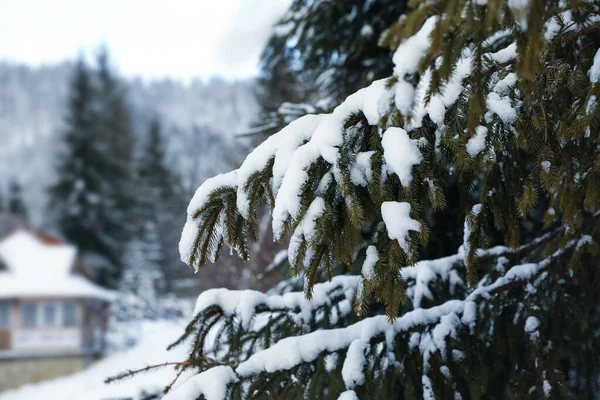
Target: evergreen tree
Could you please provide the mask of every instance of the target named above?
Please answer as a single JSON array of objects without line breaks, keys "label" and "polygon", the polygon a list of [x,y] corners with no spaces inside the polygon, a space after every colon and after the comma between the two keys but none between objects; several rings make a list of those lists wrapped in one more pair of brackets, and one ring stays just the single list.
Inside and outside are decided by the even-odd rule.
[{"label": "evergreen tree", "polygon": [[[182,206],[182,189],[179,177],[167,167],[161,126],[158,117],[151,121],[146,140],[137,163],[136,190],[136,208],[134,213],[136,220],[135,224],[137,228],[136,233],[137,238],[148,251],[146,255],[146,264],[155,268],[157,272],[153,275],[168,277],[170,264],[169,263],[173,256],[169,251],[177,245],[170,240],[178,236],[177,232],[180,228],[178,215]],[[161,286],[162,290],[168,289],[167,282],[163,281]]]},{"label": "evergreen tree", "polygon": [[[28,217],[27,209],[23,201],[22,196],[22,189],[20,184],[16,179],[12,179],[9,186],[8,213],[19,217],[23,219],[27,219]],[[3,208],[1,204],[0,205],[0,212]],[[0,198],[0,203],[3,203],[1,198]]]},{"label": "evergreen tree", "polygon": [[128,242],[125,252],[123,276],[119,284],[119,290],[122,294],[118,300],[116,317],[124,321],[139,320],[145,318],[157,318],[159,311],[158,305],[159,295],[164,292],[164,276],[161,270],[163,265],[163,253],[158,236],[157,227],[151,220],[144,224],[139,238],[135,237]]},{"label": "evergreen tree", "polygon": [[110,214],[105,221],[104,229],[108,236],[114,240],[113,252],[118,255],[116,267],[105,273],[102,279],[106,285],[114,286],[119,281],[123,261],[120,257],[124,252],[126,243],[135,233],[135,226],[133,221],[129,218],[136,205],[133,156],[135,137],[131,119],[131,112],[123,85],[111,68],[107,50],[102,47],[97,58],[98,69],[97,78],[97,90],[98,118],[96,126],[98,144],[105,153],[105,169],[103,173],[110,181],[103,196],[109,207]]},{"label": "evergreen tree", "polygon": [[107,184],[104,175],[106,157],[97,141],[97,120],[96,91],[93,80],[93,73],[81,58],[76,65],[71,83],[68,110],[65,122],[64,147],[58,159],[57,171],[58,181],[49,188],[50,201],[49,205],[57,230],[70,242],[77,246],[85,262],[97,275],[102,270],[108,269],[110,265],[116,262],[116,254],[112,252],[113,241],[104,229],[109,206],[104,200],[104,194]]},{"label": "evergreen tree", "polygon": [[[287,255],[293,277],[268,293],[218,290],[204,292],[197,301],[196,314],[177,345],[190,341],[189,357],[180,364],[180,369],[198,373],[168,393],[165,399],[278,398],[344,399],[391,398],[459,399],[474,398],[598,398],[600,394],[600,266],[598,257],[600,234],[600,108],[600,3],[588,1],[435,0],[411,3],[414,8],[396,21],[380,36],[380,43],[393,51],[393,75],[354,93],[328,114],[302,116],[257,147],[236,170],[207,180],[192,197],[180,245],[182,259],[196,268],[216,259],[225,245],[247,260],[250,255],[248,241],[257,240],[256,211],[265,202],[272,208],[272,230],[277,240],[289,240]],[[420,246],[428,241],[431,211],[445,208],[452,190],[460,191],[460,212],[464,219],[463,244],[456,255],[433,260],[418,260]],[[488,238],[499,237],[503,245],[487,248]],[[300,284],[304,291],[290,293]]]},{"label": "evergreen tree", "polygon": [[97,73],[89,68],[81,58],[77,63],[71,83],[63,151],[58,160],[57,170],[58,180],[49,188],[50,198],[49,207],[57,229],[69,242],[77,246],[87,264],[93,271],[98,282],[115,288],[120,276],[124,247],[132,232],[127,216],[133,204],[131,166],[132,134],[127,105],[118,81],[109,70],[106,54],[101,52],[98,61],[100,69]]}]

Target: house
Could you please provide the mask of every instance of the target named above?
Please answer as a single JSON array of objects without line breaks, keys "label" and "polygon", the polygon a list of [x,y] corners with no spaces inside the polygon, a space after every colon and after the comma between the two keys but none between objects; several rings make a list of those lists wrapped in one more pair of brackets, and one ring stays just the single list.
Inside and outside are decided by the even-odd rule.
[{"label": "house", "polygon": [[0,237],[0,390],[6,389],[79,371],[102,354],[109,305],[113,297],[113,293],[92,283],[89,275],[82,263],[77,260],[75,248],[48,235],[19,226]]}]

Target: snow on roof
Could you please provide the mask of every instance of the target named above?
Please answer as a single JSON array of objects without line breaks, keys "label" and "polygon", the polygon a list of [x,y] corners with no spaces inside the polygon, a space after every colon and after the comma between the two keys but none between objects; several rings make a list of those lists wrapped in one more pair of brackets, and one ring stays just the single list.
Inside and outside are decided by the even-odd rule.
[{"label": "snow on roof", "polygon": [[79,275],[72,273],[72,268],[76,258],[76,248],[70,245],[62,244],[48,244],[43,242],[34,233],[20,229],[0,242],[0,259],[7,269],[0,271],[0,299],[33,296],[56,297],[81,297],[111,300],[114,296],[111,292],[96,285]]}]

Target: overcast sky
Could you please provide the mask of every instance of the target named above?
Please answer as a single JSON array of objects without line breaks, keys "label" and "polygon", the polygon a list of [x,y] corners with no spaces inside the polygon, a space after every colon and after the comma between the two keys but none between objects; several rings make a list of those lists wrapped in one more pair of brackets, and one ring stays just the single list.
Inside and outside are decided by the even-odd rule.
[{"label": "overcast sky", "polygon": [[58,62],[68,59],[74,59],[82,49],[88,55],[92,55],[102,42],[108,45],[113,61],[120,72],[128,76],[141,76],[145,78],[159,78],[167,76],[187,80],[196,76],[207,78],[216,75],[232,78],[251,76],[256,72],[256,63],[273,25],[286,9],[291,0],[0,0],[0,60],[38,65]]}]

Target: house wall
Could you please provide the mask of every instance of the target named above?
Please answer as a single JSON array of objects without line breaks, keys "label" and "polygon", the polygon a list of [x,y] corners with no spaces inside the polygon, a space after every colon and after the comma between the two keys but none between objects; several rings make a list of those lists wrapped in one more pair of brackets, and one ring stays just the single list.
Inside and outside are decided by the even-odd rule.
[{"label": "house wall", "polygon": [[4,326],[4,323],[0,324],[0,351],[10,349],[11,345],[11,327],[14,326],[14,305],[12,301],[1,300],[0,303],[3,307],[8,306],[10,310],[9,320],[8,327]]},{"label": "house wall", "polygon": [[92,357],[76,356],[67,356],[63,357],[35,358],[0,360],[0,391],[8,389],[15,388],[28,383],[33,383],[55,378],[77,372],[83,369],[92,361]]},{"label": "house wall", "polygon": [[[42,302],[49,301],[73,301],[68,298],[28,298],[12,301],[11,331],[0,331],[0,392],[6,389],[15,388],[24,384],[33,383],[74,373],[80,371],[101,354],[106,326],[107,305],[102,302],[90,300],[75,300],[77,304],[78,325],[73,327],[64,327],[60,326],[48,327],[23,328],[21,321],[21,311],[23,302],[36,301]],[[2,348],[1,343],[4,334],[11,347]],[[90,306],[89,312],[85,310]]]}]

